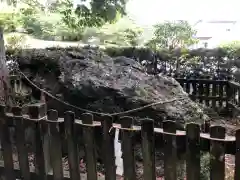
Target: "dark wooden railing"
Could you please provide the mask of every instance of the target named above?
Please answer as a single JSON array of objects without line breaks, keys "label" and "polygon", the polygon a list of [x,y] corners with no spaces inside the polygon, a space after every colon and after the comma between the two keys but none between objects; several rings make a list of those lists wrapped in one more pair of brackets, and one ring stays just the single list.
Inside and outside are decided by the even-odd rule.
[{"label": "dark wooden railing", "polygon": [[229,103],[231,110],[234,113],[238,113],[239,115],[240,109],[240,84],[237,82],[229,81]]},{"label": "dark wooden railing", "polygon": [[[105,170],[105,180],[116,180],[114,149],[114,137],[111,129],[120,128],[122,135],[122,146],[124,170],[124,179],[131,180],[136,179],[134,151],[134,133],[141,133],[141,138],[143,158],[143,176],[145,180],[156,180],[155,165],[155,142],[162,145],[164,154],[164,178],[168,180],[176,180],[177,176],[176,172],[177,152],[178,146],[181,146],[186,155],[186,176],[187,180],[200,180],[200,151],[206,151],[210,153],[210,175],[212,180],[224,180],[225,176],[225,154],[230,154],[235,155],[235,180],[240,180],[240,130],[236,130],[236,136],[226,136],[224,127],[218,126],[205,127],[205,132],[201,132],[200,124],[191,123],[186,125],[186,131],[177,131],[175,122],[171,121],[166,121],[162,122],[162,128],[154,128],[153,120],[149,119],[142,119],[142,126],[133,126],[133,118],[129,117],[125,117],[121,118],[121,124],[114,124],[111,116],[105,116],[101,117],[99,122],[94,121],[93,114],[83,113],[80,119],[75,119],[74,112],[66,112],[64,118],[58,118],[58,113],[54,110],[50,110],[47,114],[45,104],[40,103],[28,106],[28,115],[22,115],[22,109],[18,107],[12,107],[12,113],[5,113],[5,106],[0,106],[0,138],[3,151],[2,150],[3,159],[0,163],[0,174],[8,180],[23,179],[27,180],[34,179],[42,180],[47,179],[59,180],[64,179],[80,180],[81,175],[79,171],[79,156],[77,132],[82,131],[82,138],[84,145],[87,174],[87,180],[97,180],[96,157],[96,140],[94,134],[95,128],[101,128],[102,136],[102,157]],[[34,136],[34,165],[29,166],[28,149],[26,141],[25,132],[28,127],[34,128],[33,138]],[[67,154],[69,165],[69,171],[63,170],[62,159],[62,146],[63,142],[62,135],[66,138]],[[15,127],[16,139],[16,143],[11,141],[11,133],[8,129],[13,126]],[[15,146],[18,158],[17,163],[13,161],[14,148]],[[180,140],[181,143],[176,143]]]},{"label": "dark wooden railing", "polygon": [[188,93],[191,99],[202,104],[206,105],[207,107],[218,108],[226,108],[228,104],[229,103],[227,103],[230,97],[228,97],[228,89],[229,85],[228,81],[222,80],[218,80],[198,79],[176,79],[181,85],[186,93]]}]

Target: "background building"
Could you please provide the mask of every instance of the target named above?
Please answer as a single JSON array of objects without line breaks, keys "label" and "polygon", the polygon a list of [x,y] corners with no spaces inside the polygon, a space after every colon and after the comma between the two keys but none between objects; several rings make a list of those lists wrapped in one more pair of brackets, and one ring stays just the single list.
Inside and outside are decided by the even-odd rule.
[{"label": "background building", "polygon": [[205,48],[203,47],[213,48],[225,42],[227,42],[235,40],[240,40],[240,25],[239,21],[231,20],[227,20],[223,21],[221,20],[217,20],[209,21],[199,20],[194,24],[194,28],[198,31],[197,32],[196,38],[200,40],[198,44],[193,46],[192,48]]}]

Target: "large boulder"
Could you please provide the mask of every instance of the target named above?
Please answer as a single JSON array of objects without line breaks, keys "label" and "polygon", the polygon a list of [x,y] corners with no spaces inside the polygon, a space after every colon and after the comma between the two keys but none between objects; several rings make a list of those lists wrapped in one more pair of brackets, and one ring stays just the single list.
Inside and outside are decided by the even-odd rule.
[{"label": "large boulder", "polygon": [[[8,52],[8,59],[13,58],[17,60],[20,66],[20,69],[24,72],[37,84],[42,80],[43,84],[42,87],[60,99],[76,106],[98,112],[109,113],[121,112],[141,107],[152,103],[169,101],[176,99],[175,101],[151,106],[130,114],[122,114],[121,116],[129,115],[134,117],[137,121],[142,118],[146,117],[154,119],[157,124],[164,119],[169,119],[174,120],[180,125],[190,122],[194,122],[201,123],[208,118],[203,112],[197,104],[193,102],[183,90],[177,81],[170,77],[148,75],[140,64],[134,60],[124,57],[116,57],[112,58],[106,55],[101,51],[96,48],[85,48],[78,49],[76,48],[58,49],[45,49],[25,50],[17,52],[10,56],[11,52]],[[47,100],[49,108],[57,109],[62,116],[65,110],[69,110],[69,107],[65,106],[59,102],[48,97]],[[75,109],[77,113],[82,113]]]}]

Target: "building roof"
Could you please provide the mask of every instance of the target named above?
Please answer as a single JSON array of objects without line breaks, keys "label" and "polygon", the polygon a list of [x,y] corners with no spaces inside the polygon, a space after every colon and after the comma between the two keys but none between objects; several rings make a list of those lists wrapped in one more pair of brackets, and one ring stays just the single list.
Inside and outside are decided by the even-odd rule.
[{"label": "building roof", "polygon": [[213,20],[211,21],[206,21],[206,23],[213,23],[226,24],[234,24],[238,21],[232,21],[228,20],[230,21],[224,20]]},{"label": "building roof", "polygon": [[208,40],[212,38],[213,37],[208,37],[196,36],[197,39],[202,40]]}]

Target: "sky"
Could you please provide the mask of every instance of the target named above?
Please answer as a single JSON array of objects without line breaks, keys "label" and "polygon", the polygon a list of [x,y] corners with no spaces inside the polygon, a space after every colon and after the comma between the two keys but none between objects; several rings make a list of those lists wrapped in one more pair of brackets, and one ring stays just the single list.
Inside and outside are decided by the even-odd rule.
[{"label": "sky", "polygon": [[145,25],[152,25],[165,20],[187,20],[192,23],[200,19],[207,20],[236,20],[240,17],[240,13],[239,9],[240,5],[240,0],[198,0],[200,1],[194,0],[129,0],[129,2],[127,5],[127,9],[129,16],[135,20],[138,24]]}]

